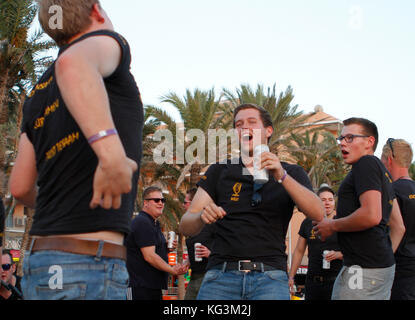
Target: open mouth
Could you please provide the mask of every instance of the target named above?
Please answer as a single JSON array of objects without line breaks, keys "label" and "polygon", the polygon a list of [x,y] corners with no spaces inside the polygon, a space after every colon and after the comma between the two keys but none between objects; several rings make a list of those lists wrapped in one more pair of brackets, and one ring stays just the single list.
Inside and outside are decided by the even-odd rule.
[{"label": "open mouth", "polygon": [[243,141],[247,142],[252,140],[253,138],[252,134],[250,133],[244,133],[244,135],[243,133],[241,137],[242,141]]},{"label": "open mouth", "polygon": [[343,156],[346,156],[350,153],[345,150],[343,150],[341,151]]}]

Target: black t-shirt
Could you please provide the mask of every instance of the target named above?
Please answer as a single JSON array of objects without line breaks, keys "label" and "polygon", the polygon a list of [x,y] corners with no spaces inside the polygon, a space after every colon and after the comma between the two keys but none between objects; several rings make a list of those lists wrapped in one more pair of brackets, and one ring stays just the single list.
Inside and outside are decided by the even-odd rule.
[{"label": "black t-shirt", "polygon": [[389,235],[389,230],[387,225],[390,217],[393,201],[395,197],[390,176],[387,170],[378,158],[369,155],[363,157],[353,164],[352,169],[346,177],[339,188],[338,197],[337,218],[342,218],[350,215],[360,207],[359,197],[365,192],[371,190],[376,190],[381,192],[382,210],[382,217],[381,221],[377,226],[358,232],[338,232],[338,238],[339,244],[344,257],[344,265],[347,266],[357,265],[363,268],[384,268],[392,266],[395,262]]},{"label": "black t-shirt", "polygon": [[[94,232],[106,230],[128,233],[132,213],[137,190],[138,171],[133,175],[132,192],[122,195],[122,207],[117,210],[106,210],[100,207],[92,210],[88,207],[93,195],[93,179],[98,161],[95,154],[65,105],[56,81],[54,63],[44,74],[25,102],[23,112],[22,132],[26,134],[35,148],[39,190],[36,202],[36,210],[30,235],[50,235]],[[129,46],[123,37],[114,32],[102,30],[84,35],[67,46],[61,48],[60,54],[70,46],[89,37],[96,36],[108,36],[114,38],[119,44],[122,51],[121,62],[113,74],[103,80],[109,97],[111,114],[123,145],[127,156],[140,164],[142,148],[143,107],[136,83],[130,71],[131,56]]]},{"label": "black t-shirt", "polygon": [[393,186],[399,205],[403,219],[406,231],[398,248],[395,253],[396,265],[395,278],[415,276],[415,181],[404,179],[399,179],[393,183]]},{"label": "black t-shirt", "polygon": [[167,287],[168,273],[162,271],[155,268],[145,261],[142,253],[140,249],[146,247],[155,246],[155,251],[164,261],[168,262],[168,252],[166,240],[161,230],[159,221],[153,219],[150,215],[143,211],[141,211],[138,216],[133,219],[131,226],[131,231],[126,238],[125,243],[127,250],[127,262],[126,264],[130,279],[130,285],[143,287],[153,289],[166,289]]},{"label": "black t-shirt", "polygon": [[342,260],[337,259],[330,262],[330,269],[322,269],[323,259],[323,251],[328,250],[340,251],[337,239],[337,233],[335,233],[324,241],[321,241],[315,234],[313,229],[312,220],[306,217],[302,223],[298,234],[305,239],[306,239],[308,248],[308,264],[307,277],[314,276],[336,276],[340,270],[343,264]]},{"label": "black t-shirt", "polygon": [[[224,218],[213,224],[215,237],[208,263],[208,268],[226,261],[250,260],[260,262],[273,266],[278,269],[286,271],[287,265],[285,240],[289,222],[292,216],[295,204],[282,185],[271,176],[269,181],[259,191],[262,197],[261,203],[255,207],[251,206],[254,184],[252,175],[244,173],[247,171],[240,158],[238,164],[232,164],[230,160],[225,164],[212,164],[199,182],[198,185],[206,191],[217,205],[223,208],[227,214]],[[312,191],[312,186],[306,173],[300,166],[281,163],[289,175]]]},{"label": "black t-shirt", "polygon": [[192,270],[192,274],[200,274],[205,272],[206,270],[208,259],[206,258],[202,258],[202,261],[195,261],[195,256],[194,243],[200,243],[205,246],[210,250],[211,250],[214,237],[212,227],[212,225],[206,225],[198,235],[186,238],[186,245],[188,252],[188,256],[190,263],[190,269]]},{"label": "black t-shirt", "polygon": [[5,211],[3,203],[1,197],[0,200],[0,248],[2,245],[4,235],[5,219]]}]

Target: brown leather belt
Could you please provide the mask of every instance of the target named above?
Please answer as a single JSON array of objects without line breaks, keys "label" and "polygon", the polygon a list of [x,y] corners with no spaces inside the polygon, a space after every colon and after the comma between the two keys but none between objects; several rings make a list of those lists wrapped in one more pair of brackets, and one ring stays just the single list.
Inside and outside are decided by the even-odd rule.
[{"label": "brown leather belt", "polygon": [[[124,246],[107,242],[98,240],[88,240],[78,239],[66,237],[50,237],[46,238],[37,238],[33,239],[34,243],[32,247],[32,252],[39,251],[51,250],[58,251],[62,251],[70,253],[104,257],[108,258],[112,258],[126,260],[126,247]],[[100,243],[102,246],[102,250],[100,256],[99,252]],[[28,242],[31,243],[32,241]]]}]

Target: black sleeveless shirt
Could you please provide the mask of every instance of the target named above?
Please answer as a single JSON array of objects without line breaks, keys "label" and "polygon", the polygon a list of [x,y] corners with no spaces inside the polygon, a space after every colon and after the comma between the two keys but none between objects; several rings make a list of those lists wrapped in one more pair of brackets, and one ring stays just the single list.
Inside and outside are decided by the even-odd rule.
[{"label": "black sleeveless shirt", "polygon": [[[37,183],[39,187],[33,224],[30,234],[39,236],[107,231],[128,233],[136,195],[139,170],[133,176],[131,193],[122,195],[122,208],[106,210],[100,207],[93,210],[88,207],[93,195],[93,178],[98,163],[98,159],[75,121],[69,112],[62,98],[56,80],[54,63],[43,75],[26,100],[23,109],[22,133],[26,133],[35,150],[38,175]],[[129,45],[123,37],[113,31],[101,30],[84,35],[60,50],[59,55],[70,46],[87,38],[95,36],[108,36],[114,38],[119,44],[122,51],[121,62],[113,74],[103,80],[109,97],[111,114],[127,156],[140,164],[142,153],[143,106],[138,88],[130,71],[131,57]]]}]

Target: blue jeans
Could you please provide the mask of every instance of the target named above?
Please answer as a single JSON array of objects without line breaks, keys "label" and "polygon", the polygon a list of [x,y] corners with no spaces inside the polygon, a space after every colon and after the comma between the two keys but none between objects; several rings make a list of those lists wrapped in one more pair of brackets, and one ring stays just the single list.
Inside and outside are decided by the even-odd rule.
[{"label": "blue jeans", "polygon": [[68,253],[60,251],[39,251],[32,253],[28,250],[25,254],[23,268],[24,275],[21,282],[24,299],[31,300],[126,300],[128,281],[129,279],[124,260]]},{"label": "blue jeans", "polygon": [[230,271],[225,271],[221,264],[221,269],[214,268],[207,271],[201,286],[197,299],[200,300],[290,300],[287,273],[281,270],[275,270],[263,272],[255,271],[248,272],[232,270]]}]

